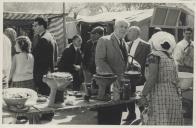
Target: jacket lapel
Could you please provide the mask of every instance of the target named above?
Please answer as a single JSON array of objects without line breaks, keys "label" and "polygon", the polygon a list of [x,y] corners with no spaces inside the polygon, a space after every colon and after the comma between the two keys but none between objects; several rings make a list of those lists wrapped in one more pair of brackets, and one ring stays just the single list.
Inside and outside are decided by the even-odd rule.
[{"label": "jacket lapel", "polygon": [[111,38],[113,42],[114,43],[112,43],[117,52],[119,52],[120,56],[121,56],[122,60],[124,60],[123,55],[121,51],[119,46],[118,41],[113,33],[111,36]]},{"label": "jacket lapel", "polygon": [[142,47],[142,43],[140,41],[136,49],[134,57],[136,58],[140,53],[142,50],[141,51]]}]

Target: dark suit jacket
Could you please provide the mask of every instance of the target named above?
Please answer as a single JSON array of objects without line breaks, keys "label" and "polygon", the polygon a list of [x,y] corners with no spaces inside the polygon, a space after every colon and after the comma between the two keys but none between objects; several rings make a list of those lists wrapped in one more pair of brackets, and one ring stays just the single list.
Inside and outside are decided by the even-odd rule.
[{"label": "dark suit jacket", "polygon": [[83,56],[84,54],[82,62],[83,69],[88,71],[92,73],[93,74],[97,73],[96,72],[95,57],[95,53],[97,42],[94,42],[93,44],[92,40],[88,40],[87,43],[86,42],[83,48]]},{"label": "dark suit jacket", "polygon": [[63,51],[62,56],[58,64],[58,70],[62,72],[68,72],[72,73],[76,72],[74,69],[74,68],[73,64],[80,65],[82,60],[81,52],[77,58],[76,60],[76,51],[73,45],[74,44],[71,44]]},{"label": "dark suit jacket", "polygon": [[49,71],[53,72],[54,70],[55,63],[57,59],[57,52],[58,50],[56,42],[54,38],[50,33],[46,31],[46,32],[43,33],[38,41],[37,45],[35,46],[33,50],[34,60],[34,74],[41,75],[47,74],[48,70]]},{"label": "dark suit jacket", "polygon": [[[151,51],[150,44],[149,44],[143,40],[141,38],[140,41],[136,49],[134,57],[135,60],[138,61],[138,62],[141,66],[141,72],[143,76],[143,81],[142,79],[143,83],[145,81],[144,77],[145,65],[147,56]],[[129,52],[130,54],[130,49]]]}]

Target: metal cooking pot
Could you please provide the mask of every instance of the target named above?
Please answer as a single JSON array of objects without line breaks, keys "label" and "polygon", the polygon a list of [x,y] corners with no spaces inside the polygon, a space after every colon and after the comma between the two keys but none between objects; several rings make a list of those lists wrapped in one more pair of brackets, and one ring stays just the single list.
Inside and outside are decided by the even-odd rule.
[{"label": "metal cooking pot", "polygon": [[193,74],[192,73],[184,72],[178,72],[179,82],[178,81],[178,86],[183,90],[193,87]]}]

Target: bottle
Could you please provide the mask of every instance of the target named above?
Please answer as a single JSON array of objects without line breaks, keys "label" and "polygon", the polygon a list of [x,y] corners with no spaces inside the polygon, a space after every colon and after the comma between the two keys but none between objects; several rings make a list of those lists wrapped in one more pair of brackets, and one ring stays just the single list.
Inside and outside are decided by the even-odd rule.
[{"label": "bottle", "polygon": [[130,96],[130,93],[131,91],[129,83],[125,83],[127,84],[124,84],[123,93],[123,100],[129,100]]}]

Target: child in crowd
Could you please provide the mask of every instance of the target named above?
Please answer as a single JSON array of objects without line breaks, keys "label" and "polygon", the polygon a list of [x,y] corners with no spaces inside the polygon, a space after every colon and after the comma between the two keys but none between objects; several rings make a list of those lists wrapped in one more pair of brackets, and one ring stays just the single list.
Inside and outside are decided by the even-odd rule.
[{"label": "child in crowd", "polygon": [[10,76],[10,80],[11,82],[10,87],[25,88],[35,89],[34,83],[33,80],[33,75],[34,59],[33,55],[31,53],[31,43],[30,39],[26,36],[19,36],[16,40],[15,49],[17,54],[14,55],[12,62],[12,64]]}]

